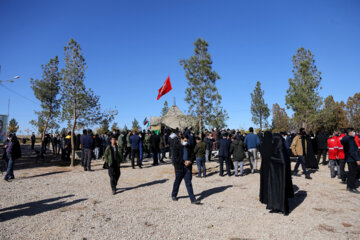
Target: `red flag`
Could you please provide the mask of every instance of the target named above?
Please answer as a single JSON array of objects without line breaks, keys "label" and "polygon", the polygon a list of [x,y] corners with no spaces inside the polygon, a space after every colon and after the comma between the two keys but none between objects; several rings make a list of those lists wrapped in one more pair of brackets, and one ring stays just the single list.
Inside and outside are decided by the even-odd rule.
[{"label": "red flag", "polygon": [[159,91],[157,99],[158,101],[160,98],[171,90],[172,90],[171,81],[170,83],[170,78],[168,75],[168,77],[163,85],[159,90],[158,93]]}]

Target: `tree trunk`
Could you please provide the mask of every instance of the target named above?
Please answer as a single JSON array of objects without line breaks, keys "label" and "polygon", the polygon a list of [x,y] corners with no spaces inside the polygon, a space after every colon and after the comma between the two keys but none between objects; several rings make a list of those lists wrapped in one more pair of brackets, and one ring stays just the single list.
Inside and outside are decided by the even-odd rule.
[{"label": "tree trunk", "polygon": [[72,150],[71,161],[70,167],[74,167],[75,157],[75,141],[74,136],[75,136],[74,132],[76,127],[76,117],[77,119],[76,112],[76,100],[75,100],[73,108],[73,124],[71,132],[71,146]]},{"label": "tree trunk", "polygon": [[262,131],[262,114],[260,112],[260,131]]}]

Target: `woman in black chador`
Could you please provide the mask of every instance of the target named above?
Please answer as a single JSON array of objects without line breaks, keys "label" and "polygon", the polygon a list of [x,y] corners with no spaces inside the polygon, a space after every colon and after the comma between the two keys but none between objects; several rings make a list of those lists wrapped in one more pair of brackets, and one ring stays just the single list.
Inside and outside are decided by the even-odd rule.
[{"label": "woman in black chador", "polygon": [[306,168],[315,169],[319,169],[317,160],[315,156],[314,145],[316,145],[316,143],[314,144],[315,141],[313,137],[313,133],[312,135],[308,135],[306,136],[307,150],[306,154],[305,159]]},{"label": "woman in black chador", "polygon": [[270,157],[271,157],[273,149],[272,148],[272,136],[271,132],[267,131],[266,131],[263,138],[263,142],[260,148],[261,155],[261,159],[260,180],[260,190],[259,199],[261,203],[266,204],[267,204],[268,198],[268,187],[269,167]]},{"label": "woman in black chador", "polygon": [[293,184],[292,186],[290,163],[290,159],[284,146],[284,139],[279,135],[274,135],[273,140],[273,148],[272,155],[270,158],[269,166],[268,189],[268,194],[267,209],[271,210],[271,212],[281,212],[285,215],[289,215],[289,209],[288,198],[294,197]]}]

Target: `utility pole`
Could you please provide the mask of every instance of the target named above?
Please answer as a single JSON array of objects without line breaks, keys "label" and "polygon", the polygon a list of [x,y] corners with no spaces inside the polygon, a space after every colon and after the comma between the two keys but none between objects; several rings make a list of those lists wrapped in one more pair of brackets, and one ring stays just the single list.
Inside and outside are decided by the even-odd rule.
[{"label": "utility pole", "polygon": [[10,105],[10,97],[8,100],[8,119],[9,119]]}]

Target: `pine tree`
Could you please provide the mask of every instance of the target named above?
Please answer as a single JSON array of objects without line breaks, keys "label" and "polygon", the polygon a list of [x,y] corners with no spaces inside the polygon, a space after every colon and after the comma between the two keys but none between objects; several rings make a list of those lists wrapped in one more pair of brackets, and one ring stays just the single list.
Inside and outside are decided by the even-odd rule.
[{"label": "pine tree", "polygon": [[356,129],[360,129],[360,93],[355,93],[353,97],[349,97],[347,101],[346,107],[349,121],[349,124]]},{"label": "pine tree", "polygon": [[114,122],[111,127],[112,132],[114,130],[118,130],[119,128],[118,129],[118,124],[115,122]]},{"label": "pine tree", "polygon": [[[194,55],[187,60],[184,59],[180,60],[180,64],[185,70],[188,86],[185,91],[186,95],[185,100],[189,105],[189,113],[198,118],[199,129],[200,133],[205,125],[213,124],[214,118],[214,112],[218,111],[220,110],[222,114],[217,115],[217,122],[224,122],[227,117],[227,113],[221,107],[221,97],[216,86],[216,82],[221,78],[212,68],[212,62],[210,54],[208,52],[208,43],[200,38],[195,43]],[[222,117],[223,115],[223,119],[219,119]]]},{"label": "pine tree", "polygon": [[303,48],[297,50],[296,56],[295,54],[292,59],[293,65],[293,70],[294,78],[289,78],[289,87],[287,91],[286,100],[286,104],[287,108],[291,108],[294,112],[295,121],[299,122],[303,128],[307,129],[311,128],[312,123],[315,121],[316,114],[322,104],[322,100],[319,94],[321,79],[321,72],[318,71],[315,64],[314,55],[310,51]]},{"label": "pine tree", "polygon": [[58,68],[59,61],[56,55],[55,58],[51,59],[48,64],[40,66],[43,70],[42,79],[35,79],[31,78],[30,82],[36,98],[40,101],[41,105],[41,111],[34,111],[39,119],[30,121],[31,124],[38,128],[38,130],[42,137],[42,141],[44,141],[45,135],[48,129],[55,129],[59,128],[57,121],[60,114],[60,101],[58,96],[60,89],[60,85],[61,77]]},{"label": "pine tree", "polygon": [[[69,126],[71,126],[71,134],[75,137],[75,130],[79,124],[82,127],[98,123],[105,118],[104,113],[100,111],[99,96],[95,95],[91,89],[86,89],[84,81],[85,81],[85,71],[87,67],[85,61],[80,45],[72,38],[64,49],[65,55],[65,67],[62,71],[62,78],[61,87],[62,99],[61,103],[62,109],[62,120],[67,121]],[[73,167],[75,158],[75,140],[72,136],[71,140],[72,151],[71,164],[70,166]]]},{"label": "pine tree", "polygon": [[168,103],[165,99],[164,105],[162,109],[161,116],[162,116],[166,115],[169,110]]},{"label": "pine tree", "polygon": [[285,110],[285,109],[280,107],[279,104],[276,103],[274,104],[273,105],[272,111],[273,117],[272,123],[273,127],[273,131],[274,133],[287,132],[290,130],[289,118]]},{"label": "pine tree", "polygon": [[9,122],[9,124],[8,129],[7,127],[8,132],[12,133],[16,133],[17,132],[19,128],[18,123],[13,117]]},{"label": "pine tree", "polygon": [[134,118],[133,122],[132,120],[132,130],[139,130],[140,128],[139,122],[135,119],[137,118]]},{"label": "pine tree", "polygon": [[261,131],[263,129],[263,125],[267,123],[267,118],[269,117],[270,113],[268,106],[265,102],[263,96],[265,91],[261,89],[261,84],[258,80],[257,82],[253,93],[250,94],[252,99],[251,104],[251,108],[252,120],[255,124],[259,125]]}]

